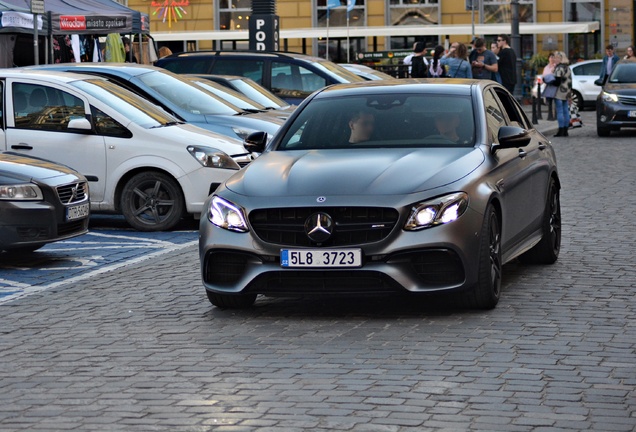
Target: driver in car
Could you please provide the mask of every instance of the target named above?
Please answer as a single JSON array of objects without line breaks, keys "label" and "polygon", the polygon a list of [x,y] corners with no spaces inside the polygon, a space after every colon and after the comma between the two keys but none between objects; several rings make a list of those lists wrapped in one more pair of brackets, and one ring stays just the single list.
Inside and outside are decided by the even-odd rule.
[{"label": "driver in car", "polygon": [[374,130],[375,122],[375,118],[373,114],[367,111],[357,111],[350,119],[348,124],[350,129],[350,134],[349,143],[355,144],[370,140]]}]

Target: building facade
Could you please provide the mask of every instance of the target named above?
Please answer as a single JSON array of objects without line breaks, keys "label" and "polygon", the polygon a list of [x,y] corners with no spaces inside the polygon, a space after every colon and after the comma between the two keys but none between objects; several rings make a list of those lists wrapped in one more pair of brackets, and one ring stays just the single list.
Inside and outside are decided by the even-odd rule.
[{"label": "building facade", "polygon": [[[348,9],[346,0],[341,0],[342,6],[327,10],[327,0],[276,0],[276,11],[280,19],[280,29],[333,28],[350,28],[384,26],[443,26],[449,24],[487,24],[510,23],[512,17],[510,0],[358,0]],[[535,53],[559,49],[565,51],[572,60],[587,59],[602,56],[606,44],[612,43],[622,56],[627,46],[634,44],[635,0],[519,0],[519,22],[524,23],[578,22],[598,21],[601,30],[590,33],[574,34],[562,33],[521,35],[522,57],[528,58]],[[158,36],[158,45],[166,45],[174,52],[199,49],[247,49],[248,41],[233,39],[233,33],[247,30],[252,0],[128,0],[127,6],[149,14],[151,18],[151,34],[160,35],[187,32],[228,31],[227,37],[208,39],[203,36],[193,39],[163,41]],[[362,52],[410,49],[415,41],[423,41],[430,47],[455,41],[468,43],[474,38],[472,34],[447,36],[442,31],[435,35],[418,35],[375,37],[330,37],[285,39],[281,44],[281,49],[325,57],[328,49],[330,59],[341,62],[353,60]],[[496,34],[483,34],[488,39],[494,39]],[[469,9],[473,1],[476,9]]]}]

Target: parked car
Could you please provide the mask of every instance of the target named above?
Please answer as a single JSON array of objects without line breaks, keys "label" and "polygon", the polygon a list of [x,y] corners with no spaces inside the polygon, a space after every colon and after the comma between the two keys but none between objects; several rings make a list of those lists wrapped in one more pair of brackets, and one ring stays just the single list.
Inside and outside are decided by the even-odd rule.
[{"label": "parked car", "polygon": [[190,76],[197,76],[217,83],[242,94],[254,101],[266,107],[281,110],[287,110],[295,106],[291,105],[251,79],[246,77],[239,76],[225,75],[197,74],[190,74]]},{"label": "parked car", "polygon": [[363,79],[336,64],[321,58],[292,53],[249,51],[198,51],[178,53],[158,60],[156,65],[178,73],[197,74],[238,75],[250,78],[290,104],[298,104],[313,92],[331,84],[363,81]]},{"label": "parked car", "polygon": [[293,107],[289,105],[285,106],[289,109],[275,109],[271,107],[266,107],[242,94],[213,81],[194,75],[182,75],[182,77],[192,83],[221,98],[227,102],[247,112],[264,113],[268,113],[284,120],[288,118],[293,111]]},{"label": "parked car", "polygon": [[89,208],[89,190],[87,181],[82,175],[68,167],[43,160],[16,154],[0,152],[0,251],[23,252],[31,252],[49,243],[75,237],[88,232]]},{"label": "parked car", "polygon": [[245,141],[246,148],[263,154],[229,179],[207,200],[200,224],[199,250],[203,283],[210,302],[218,307],[246,307],[254,303],[257,294],[280,296],[401,293],[414,295],[442,291],[457,291],[460,302],[475,308],[493,308],[500,299],[502,266],[517,257],[525,262],[549,264],[557,260],[561,242],[560,185],[555,154],[549,140],[534,129],[518,103],[502,86],[491,80],[438,79],[421,81],[401,80],[334,85],[318,92],[300,106],[269,145],[263,132],[254,134]]},{"label": "parked car", "polygon": [[605,137],[610,136],[611,131],[617,131],[623,128],[636,128],[636,62],[626,60],[622,60],[617,63],[612,73],[602,88],[602,90],[597,99],[597,104],[596,108],[597,116],[597,132],[598,136]]},{"label": "parked car", "polygon": [[147,99],[182,121],[234,138],[243,139],[253,131],[264,130],[273,135],[283,122],[276,117],[247,112],[231,104],[165,69],[147,65],[103,63],[61,63],[52,65],[32,66],[31,69],[56,70],[97,75],[108,79]]},{"label": "parked car", "polygon": [[[593,82],[599,78],[602,62],[602,60],[588,60],[581,62],[570,64],[570,69],[572,73],[572,98],[580,109],[587,107],[592,107],[596,104],[596,99],[599,93],[599,87]],[[545,83],[543,82],[542,75],[537,75],[534,82],[534,86],[532,90],[532,96],[537,97],[537,86],[541,84],[541,94],[543,94],[545,87]]]},{"label": "parked car", "polygon": [[4,134],[0,135],[0,149],[50,160],[67,165],[83,174],[90,184],[92,212],[122,212],[130,225],[139,230],[166,230],[174,227],[186,213],[198,216],[208,195],[222,182],[251,159],[239,141],[181,122],[155,105],[122,87],[96,76],[24,69],[2,69],[0,74],[3,84],[4,128]]},{"label": "parked car", "polygon": [[380,71],[374,69],[368,66],[360,64],[354,64],[347,63],[339,65],[360,77],[366,80],[390,80],[395,78],[390,75]]}]

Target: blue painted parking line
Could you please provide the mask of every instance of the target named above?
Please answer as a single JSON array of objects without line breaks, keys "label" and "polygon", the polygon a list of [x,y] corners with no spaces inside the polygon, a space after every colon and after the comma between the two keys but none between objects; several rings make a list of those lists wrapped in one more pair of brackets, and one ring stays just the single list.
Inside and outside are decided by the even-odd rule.
[{"label": "blue painted parking line", "polygon": [[127,230],[97,229],[77,238],[50,244],[33,253],[16,257],[8,253],[3,254],[0,264],[0,304],[40,291],[83,279],[168,252],[188,247],[197,243],[198,231],[179,231],[147,233]]}]

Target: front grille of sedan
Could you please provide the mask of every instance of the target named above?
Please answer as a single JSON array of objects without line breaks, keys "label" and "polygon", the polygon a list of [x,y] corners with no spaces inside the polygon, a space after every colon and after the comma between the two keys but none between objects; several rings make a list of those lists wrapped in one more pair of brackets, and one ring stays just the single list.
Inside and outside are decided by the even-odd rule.
[{"label": "front grille of sedan", "polygon": [[88,188],[86,182],[80,182],[78,183],[69,184],[57,187],[57,193],[60,200],[63,204],[69,204],[84,201],[87,197]]},{"label": "front grille of sedan", "polygon": [[329,214],[333,219],[335,227],[332,237],[320,245],[326,247],[337,246],[360,245],[380,241],[387,237],[397,222],[399,217],[397,210],[391,208],[369,207],[308,207],[306,208],[282,208],[253,210],[249,216],[250,222],[257,236],[265,242],[287,246],[297,246],[304,247],[317,245],[309,239],[305,231],[305,223],[308,217],[317,212]]},{"label": "front grille of sedan", "polygon": [[77,233],[84,231],[88,228],[88,218],[82,218],[84,219],[57,224],[57,230],[58,236],[65,236]]},{"label": "front grille of sedan", "polygon": [[312,295],[366,295],[393,294],[403,292],[405,290],[389,277],[381,273],[373,271],[348,271],[344,270],[332,271],[313,270],[307,271],[292,271],[288,270],[269,272],[258,276],[246,287],[245,292],[251,292],[269,295],[293,296]]},{"label": "front grille of sedan", "polygon": [[618,102],[625,105],[636,105],[636,96],[620,96],[619,94],[618,98]]}]

